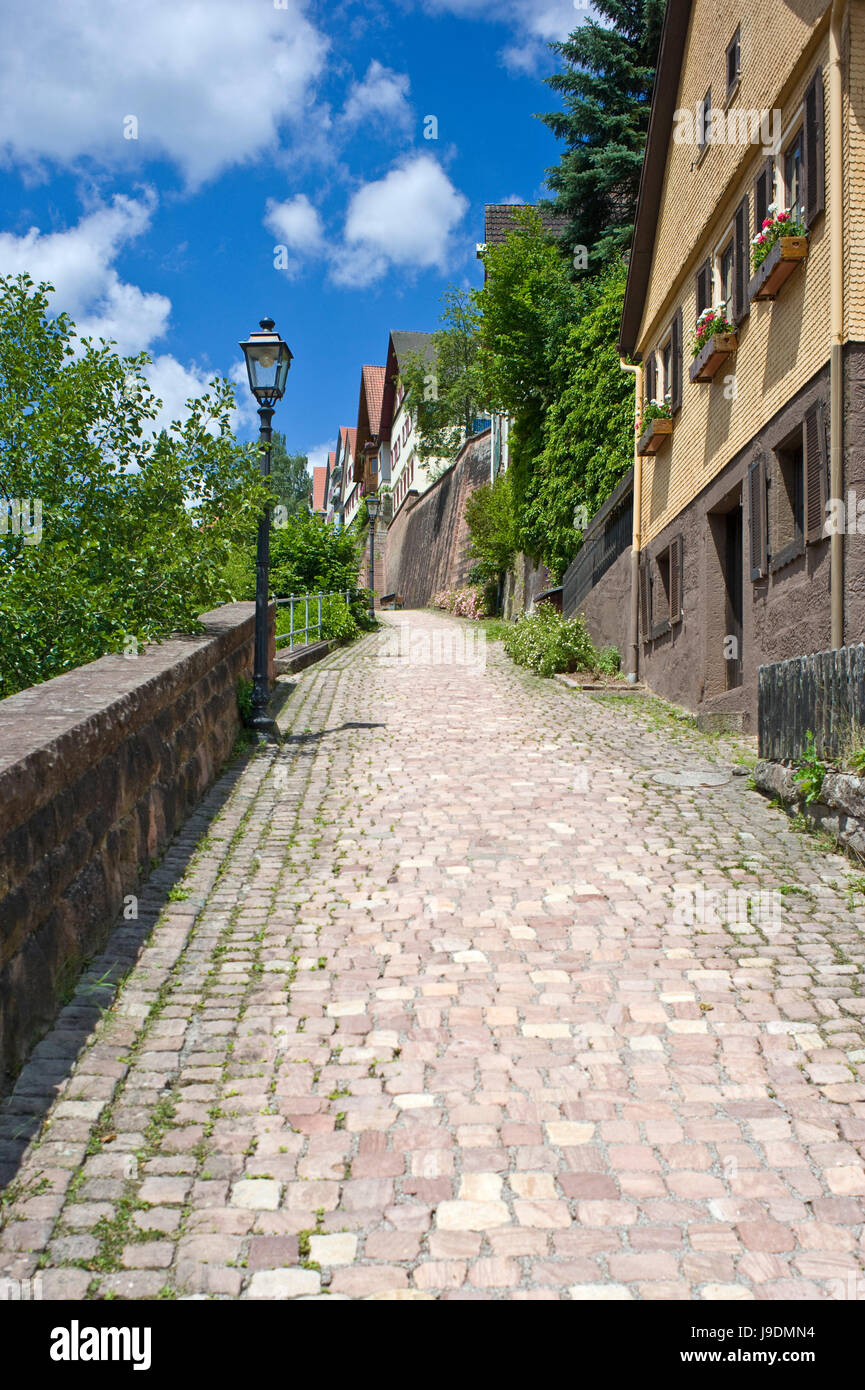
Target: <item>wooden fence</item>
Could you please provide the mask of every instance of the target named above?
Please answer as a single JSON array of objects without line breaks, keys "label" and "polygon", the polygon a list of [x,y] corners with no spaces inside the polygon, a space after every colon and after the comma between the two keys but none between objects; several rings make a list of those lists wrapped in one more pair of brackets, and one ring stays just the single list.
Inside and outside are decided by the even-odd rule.
[{"label": "wooden fence", "polygon": [[865,735],[865,643],[759,667],[758,677],[758,724],[760,757],[777,761],[798,762],[804,753],[808,731],[813,732],[818,756],[832,758],[842,753],[854,734]]}]

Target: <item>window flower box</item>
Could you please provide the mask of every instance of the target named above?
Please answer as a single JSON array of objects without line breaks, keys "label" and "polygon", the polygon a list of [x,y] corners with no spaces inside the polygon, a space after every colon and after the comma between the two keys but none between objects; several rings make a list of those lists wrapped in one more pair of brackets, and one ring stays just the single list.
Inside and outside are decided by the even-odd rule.
[{"label": "window flower box", "polygon": [[773,299],[801,261],[806,259],[808,252],[808,240],[805,227],[791,209],[778,211],[773,203],[769,208],[760,230],[752,240],[754,273],[749,283],[748,292],[750,300]]},{"label": "window flower box", "polygon": [[709,383],[721,366],[737,349],[737,338],[735,334],[719,333],[707,338],[694,359],[689,372],[691,383]]},{"label": "window flower box", "polygon": [[673,422],[671,418],[662,416],[655,416],[648,421],[638,440],[637,451],[640,456],[654,455],[660,450],[672,434]]}]

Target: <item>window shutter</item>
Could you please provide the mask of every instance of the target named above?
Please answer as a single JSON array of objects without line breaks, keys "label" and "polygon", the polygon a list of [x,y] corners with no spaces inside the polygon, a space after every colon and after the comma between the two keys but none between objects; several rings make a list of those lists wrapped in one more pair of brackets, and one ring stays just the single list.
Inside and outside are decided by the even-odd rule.
[{"label": "window shutter", "polygon": [[683,563],[683,538],[681,534],[674,538],[669,547],[670,603],[670,624],[674,625],[682,621]]},{"label": "window shutter", "polygon": [[746,194],[735,213],[734,251],[734,282],[733,305],[734,321],[737,326],[750,312],[748,289],[750,274],[749,200]]},{"label": "window shutter", "polygon": [[764,578],[767,573],[768,536],[767,531],[767,501],[765,460],[762,455],[751,462],[748,472],[749,514],[750,520],[750,577],[752,581]]},{"label": "window shutter", "polygon": [[774,159],[770,157],[766,161],[754,184],[754,210],[753,229],[755,234],[761,230],[762,224],[767,215],[768,209],[774,198],[774,184],[775,166]]},{"label": "window shutter", "polygon": [[645,396],[647,400],[653,400],[656,394],[655,390],[656,370],[655,355],[652,351],[647,357],[645,375]]},{"label": "window shutter", "polygon": [[641,560],[640,571],[640,623],[643,642],[650,640],[650,587],[648,558],[644,555]]},{"label": "window shutter", "polygon": [[822,69],[818,68],[806,92],[804,103],[804,112],[803,171],[805,220],[808,228],[825,209],[825,146],[824,123],[824,94]]},{"label": "window shutter", "polygon": [[671,352],[672,378],[670,396],[670,404],[671,414],[675,414],[680,408],[682,404],[682,310],[680,306],[675,315],[671,327]]},{"label": "window shutter", "polygon": [[697,319],[705,309],[711,307],[712,295],[711,262],[707,260],[696,273],[696,289]]},{"label": "window shutter", "polygon": [[813,543],[823,539],[828,489],[827,484],[827,467],[825,427],[825,414],[823,402],[819,401],[806,415],[804,423],[804,446],[805,532],[807,543]]}]

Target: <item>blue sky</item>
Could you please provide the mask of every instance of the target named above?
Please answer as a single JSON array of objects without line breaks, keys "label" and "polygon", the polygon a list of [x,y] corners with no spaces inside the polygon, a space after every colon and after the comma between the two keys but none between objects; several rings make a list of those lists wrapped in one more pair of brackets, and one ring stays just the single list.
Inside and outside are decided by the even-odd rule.
[{"label": "blue sky", "polygon": [[147,351],[155,358],[150,377],[171,419],[215,371],[240,379],[238,428],[248,434],[254,419],[236,344],[269,312],[296,355],[287,393],[275,421],[290,443],[318,462],[341,424],[355,423],[361,363],[385,361],[388,330],[435,328],[441,293],[449,282],[476,286],[481,280],[474,245],[483,238],[483,203],[537,199],[559,146],[532,113],[557,104],[541,79],[554,68],[547,41],[566,34],[587,16],[584,0],[172,0],[129,5],[128,0],[42,0],[39,6],[5,6],[0,21],[0,273],[23,271],[57,285],[57,301],[84,330],[117,339],[122,351]]}]

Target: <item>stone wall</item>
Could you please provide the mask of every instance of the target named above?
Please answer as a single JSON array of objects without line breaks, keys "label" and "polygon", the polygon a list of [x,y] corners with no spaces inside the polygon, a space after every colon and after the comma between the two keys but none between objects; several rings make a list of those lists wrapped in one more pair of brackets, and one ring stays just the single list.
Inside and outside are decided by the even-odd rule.
[{"label": "stone wall", "polygon": [[631,549],[629,546],[614,562],[578,607],[585,619],[587,630],[596,647],[615,646],[621,658],[622,669],[627,670],[630,657],[631,571]]},{"label": "stone wall", "polygon": [[409,494],[388,528],[385,551],[384,592],[395,592],[403,598],[406,607],[424,607],[439,590],[466,584],[473,562],[469,552],[469,534],[464,515],[465,502],[472,492],[490,480],[490,434],[488,430],[471,440],[464,446],[453,465],[424,493],[415,499]]},{"label": "stone wall", "polygon": [[134,660],[114,654],[0,701],[0,1092],[6,1088],[33,1042],[48,1028],[65,991],[73,984],[83,962],[104,944],[114,919],[221,768],[239,732],[236,683],[252,673],[254,604],[235,602],[202,616],[206,631],[145,648]]}]

